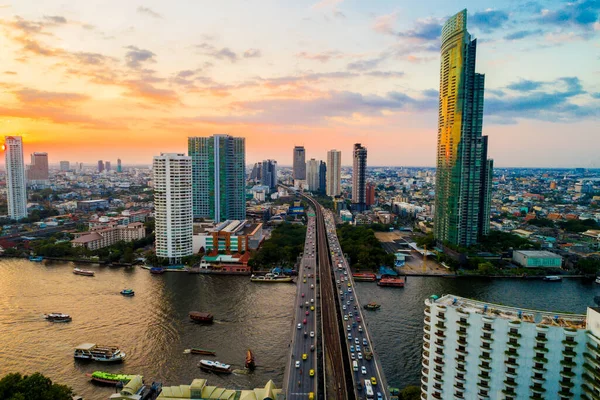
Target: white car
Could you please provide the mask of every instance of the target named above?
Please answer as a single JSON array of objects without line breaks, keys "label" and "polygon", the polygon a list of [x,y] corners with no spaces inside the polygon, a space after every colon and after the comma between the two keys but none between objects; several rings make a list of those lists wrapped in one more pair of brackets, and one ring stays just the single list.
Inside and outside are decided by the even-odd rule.
[{"label": "white car", "polygon": [[347,331],[351,331],[351,325],[347,325]]},{"label": "white car", "polygon": [[349,340],[353,339],[352,338],[351,334],[349,332],[348,334],[348,338],[347,336],[348,340]]},{"label": "white car", "polygon": [[346,315],[344,315],[344,320],[347,321],[348,321],[348,316]]},{"label": "white car", "polygon": [[313,303],[314,303],[314,299],[311,299],[310,302]]},{"label": "white car", "polygon": [[295,364],[295,368],[300,368],[300,361],[296,361]]},{"label": "white car", "polygon": [[357,356],[359,360],[362,360],[363,357],[361,352],[360,352],[356,354],[358,355]]},{"label": "white car", "polygon": [[360,345],[356,345],[356,351],[359,352],[361,351],[361,349]]},{"label": "white car", "polygon": [[352,292],[352,288],[350,286],[348,289],[348,292]]},{"label": "white car", "polygon": [[310,333],[310,337],[313,338],[315,336],[314,331],[311,331]]},{"label": "white car", "polygon": [[343,310],[346,310],[347,309],[346,305],[343,305]]},{"label": "white car", "polygon": [[363,338],[363,345],[366,346],[368,345],[367,339],[365,338]]},{"label": "white car", "polygon": [[297,325],[297,329],[301,329],[302,325],[300,323]]},{"label": "white car", "polygon": [[351,359],[353,360],[357,359],[356,358],[354,353],[351,353]]},{"label": "white car", "polygon": [[364,366],[362,366],[361,369],[361,373],[364,375],[368,374],[367,373],[366,367]]},{"label": "white car", "polygon": [[360,343],[359,339],[357,338],[355,338],[355,344],[359,345]]}]

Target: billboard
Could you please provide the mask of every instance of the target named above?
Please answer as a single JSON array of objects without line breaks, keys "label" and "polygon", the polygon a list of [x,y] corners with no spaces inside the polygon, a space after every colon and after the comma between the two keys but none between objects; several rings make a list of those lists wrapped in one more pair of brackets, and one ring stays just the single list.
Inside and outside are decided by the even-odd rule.
[{"label": "billboard", "polygon": [[304,213],[304,208],[302,207],[290,207],[288,213],[291,214],[300,214]]}]

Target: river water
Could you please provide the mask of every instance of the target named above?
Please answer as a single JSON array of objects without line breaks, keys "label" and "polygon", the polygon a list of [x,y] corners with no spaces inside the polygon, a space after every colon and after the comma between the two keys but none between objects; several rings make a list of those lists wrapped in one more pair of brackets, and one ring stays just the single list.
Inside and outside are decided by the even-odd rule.
[{"label": "river water", "polygon": [[[248,277],[201,275],[173,272],[154,277],[147,270],[86,266],[97,273],[93,278],[73,275],[71,263],[34,263],[24,260],[2,259],[0,266],[0,376],[10,372],[32,373],[39,371],[56,381],[70,386],[87,400],[106,399],[114,389],[93,385],[84,374],[98,370],[144,375],[146,381],[158,380],[168,385],[189,384],[193,378],[208,378],[210,384],[238,388],[262,387],[270,378],[281,388],[290,338],[295,289],[293,284],[264,285],[251,283]],[[357,283],[357,293],[361,302],[375,301],[383,305],[380,310],[365,315],[389,385],[399,387],[419,383],[424,299],[433,294],[451,294],[526,308],[584,313],[586,306],[593,304],[593,297],[600,292],[600,287],[575,280],[566,280],[561,283],[518,280],[474,280],[409,277],[405,289],[381,288],[372,283]],[[243,370],[246,349],[251,348],[255,354],[258,367],[252,374],[235,374],[220,376],[201,371],[196,365],[202,356],[184,354],[183,349],[201,347],[216,350],[218,360]],[[84,342],[119,345],[128,355],[124,364],[106,365],[73,360],[73,347]],[[211,325],[198,325],[189,321],[188,312],[194,310],[212,312],[216,322]],[[49,312],[67,312],[74,318],[70,324],[48,323],[41,315]],[[122,297],[118,292],[129,286],[137,293],[133,298]]]}]

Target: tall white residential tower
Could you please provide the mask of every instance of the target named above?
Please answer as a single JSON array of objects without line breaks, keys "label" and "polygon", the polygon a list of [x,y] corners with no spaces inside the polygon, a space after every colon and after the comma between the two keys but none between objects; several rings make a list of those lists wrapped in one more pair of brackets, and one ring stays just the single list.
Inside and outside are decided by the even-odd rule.
[{"label": "tall white residential tower", "polygon": [[153,163],[154,195],[155,213],[155,247],[157,257],[168,258],[171,264],[180,263],[182,258],[193,254],[192,247],[193,222],[192,201],[192,164],[191,157],[176,153],[163,153],[159,156],[154,156]]},{"label": "tall white residential tower", "polygon": [[341,151],[333,150],[328,151],[327,155],[326,186],[326,194],[329,196],[339,196],[341,193]]},{"label": "tall white residential tower", "polygon": [[6,136],[4,148],[5,152],[6,179],[8,202],[8,214],[11,219],[19,220],[27,217],[27,202],[26,185],[25,168],[23,156],[22,140],[22,136]]}]

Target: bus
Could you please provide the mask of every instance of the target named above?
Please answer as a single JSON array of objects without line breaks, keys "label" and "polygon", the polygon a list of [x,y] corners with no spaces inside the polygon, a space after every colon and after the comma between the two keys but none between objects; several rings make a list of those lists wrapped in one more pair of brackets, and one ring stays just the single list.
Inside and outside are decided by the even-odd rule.
[{"label": "bus", "polygon": [[364,383],[365,391],[367,398],[373,398],[374,396],[374,394],[371,383],[369,379],[364,379]]}]

